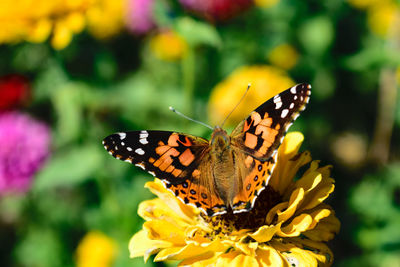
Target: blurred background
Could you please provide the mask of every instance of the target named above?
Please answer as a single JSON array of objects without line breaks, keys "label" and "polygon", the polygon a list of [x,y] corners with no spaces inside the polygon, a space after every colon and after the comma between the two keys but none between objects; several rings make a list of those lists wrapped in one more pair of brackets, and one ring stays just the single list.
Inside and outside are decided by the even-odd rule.
[{"label": "blurred background", "polygon": [[307,150],[324,165],[332,164],[337,188],[329,200],[341,222],[341,231],[329,245],[335,256],[334,266],[400,266],[400,98],[398,91],[400,80],[400,2],[393,0],[332,0],[326,1],[245,0],[1,0],[0,8],[0,266],[175,266],[171,264],[149,262],[145,265],[142,258],[129,259],[128,240],[144,223],[136,213],[139,202],[154,197],[142,186],[152,177],[139,169],[110,157],[101,144],[102,139],[113,132],[145,129],[179,131],[209,138],[211,130],[188,121],[167,110],[170,105],[194,118],[213,125],[220,123],[238,102],[248,83],[253,83],[249,95],[229,119],[226,128],[231,129],[252,110],[274,93],[301,82],[312,83],[313,89],[310,104],[290,130],[302,132],[306,137],[301,150]]}]

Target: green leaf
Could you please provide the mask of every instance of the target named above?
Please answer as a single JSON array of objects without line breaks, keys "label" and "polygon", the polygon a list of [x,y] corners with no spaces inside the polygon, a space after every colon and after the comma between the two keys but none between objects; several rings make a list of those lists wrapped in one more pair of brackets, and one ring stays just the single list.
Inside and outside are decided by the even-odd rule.
[{"label": "green leaf", "polygon": [[83,182],[92,177],[98,169],[102,167],[103,151],[100,145],[85,145],[80,147],[75,147],[68,151],[62,151],[50,158],[50,160],[42,171],[36,177],[33,188],[34,191],[39,191],[60,186],[72,186]]},{"label": "green leaf", "polygon": [[196,46],[204,44],[219,48],[222,46],[222,41],[220,36],[215,27],[207,23],[198,21],[188,17],[178,18],[175,25],[175,30],[192,46]]},{"label": "green leaf", "polygon": [[300,27],[298,33],[299,39],[303,46],[308,52],[310,54],[316,55],[320,55],[326,53],[328,49],[332,44],[334,37],[334,30],[333,25],[331,21],[328,17],[324,16],[317,16],[319,17],[312,18],[308,20],[302,25]]}]

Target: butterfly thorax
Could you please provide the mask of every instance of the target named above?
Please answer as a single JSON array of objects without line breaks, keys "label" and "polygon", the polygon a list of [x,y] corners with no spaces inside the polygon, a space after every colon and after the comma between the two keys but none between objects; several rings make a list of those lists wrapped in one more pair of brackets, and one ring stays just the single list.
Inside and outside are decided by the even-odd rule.
[{"label": "butterfly thorax", "polygon": [[216,192],[225,203],[230,206],[232,204],[233,198],[238,191],[238,187],[235,179],[237,175],[235,165],[234,159],[234,155],[230,145],[230,136],[228,136],[227,132],[220,127],[216,126],[212,135],[210,143],[210,151],[212,166],[212,171],[214,182]]}]

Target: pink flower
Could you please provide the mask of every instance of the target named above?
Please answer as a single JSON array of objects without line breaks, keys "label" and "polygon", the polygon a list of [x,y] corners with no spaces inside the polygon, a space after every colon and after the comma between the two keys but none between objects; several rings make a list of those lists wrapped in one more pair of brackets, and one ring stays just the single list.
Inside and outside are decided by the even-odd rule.
[{"label": "pink flower", "polygon": [[246,10],[253,5],[253,0],[234,0],[236,1],[228,0],[179,0],[182,5],[187,9],[192,12],[206,18],[211,21],[224,21],[242,13]]},{"label": "pink flower", "polygon": [[4,112],[0,114],[0,195],[9,192],[25,192],[30,188],[32,177],[41,166],[49,153],[50,139],[50,131],[47,125],[37,121],[27,115],[17,112]]},{"label": "pink flower", "polygon": [[150,30],[155,26],[153,16],[153,10],[154,0],[128,0],[127,22],[127,26],[130,31],[136,34],[142,34],[146,33]]}]

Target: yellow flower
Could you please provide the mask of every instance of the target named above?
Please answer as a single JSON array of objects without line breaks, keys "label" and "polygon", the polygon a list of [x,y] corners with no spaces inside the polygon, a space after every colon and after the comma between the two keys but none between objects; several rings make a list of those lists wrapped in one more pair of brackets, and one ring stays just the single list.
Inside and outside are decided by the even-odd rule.
[{"label": "yellow flower", "polygon": [[77,267],[110,267],[116,255],[117,251],[117,246],[114,240],[100,232],[93,231],[86,234],[79,244],[76,252],[77,260]]},{"label": "yellow flower", "polygon": [[96,5],[93,5],[87,12],[88,28],[90,33],[96,37],[102,39],[109,38],[119,33],[124,26],[125,9],[127,8],[127,0],[96,0]]},{"label": "yellow flower", "polygon": [[348,0],[348,3],[352,6],[359,9],[365,9],[370,8],[376,5],[381,5],[379,4],[385,3],[390,1],[392,0]]},{"label": "yellow flower", "polygon": [[372,7],[367,11],[367,17],[368,25],[372,32],[382,37],[388,37],[392,33],[399,27],[400,23],[400,13],[399,4],[392,2],[383,3]]},{"label": "yellow flower", "polygon": [[175,61],[180,59],[184,56],[186,52],[187,46],[186,42],[177,34],[171,31],[165,31],[159,33],[152,37],[150,43],[150,47],[151,51],[155,54],[155,56],[162,60],[169,61]]},{"label": "yellow flower", "polygon": [[22,41],[39,42],[44,42],[52,35],[51,43],[55,49],[63,49],[71,42],[73,35],[82,32],[87,24],[90,32],[97,37],[105,38],[115,34],[122,29],[124,15],[123,13],[125,0],[117,0],[113,1],[101,0],[27,0],[23,1],[3,0],[0,3],[0,19],[1,23],[0,40],[0,44],[5,43],[14,43]]},{"label": "yellow flower", "polygon": [[226,123],[228,125],[235,125],[244,119],[243,114],[249,114],[256,107],[275,95],[294,85],[294,83],[290,77],[283,71],[275,67],[264,65],[257,66],[248,66],[242,67],[236,70],[228,77],[223,81],[216,85],[211,94],[209,104],[208,111],[210,115],[210,120],[213,125],[219,125],[232,110],[241,98],[249,83],[251,83],[250,89],[244,100],[232,114]]},{"label": "yellow flower", "polygon": [[[184,204],[162,185],[158,179],[145,185],[159,198],[142,202],[139,207],[138,213],[145,221],[143,228],[131,238],[129,248],[131,257],[143,256],[146,262],[152,254],[156,254],[155,261],[175,260],[180,261],[180,265],[206,266],[330,266],[333,261],[333,254],[324,243],[333,238],[335,233],[339,232],[340,224],[331,207],[323,202],[334,189],[334,182],[330,175],[331,166],[319,167],[319,161],[311,161],[311,155],[307,152],[297,153],[304,137],[301,133],[295,132],[287,135],[278,151],[277,165],[269,184],[256,201],[254,208],[249,212],[234,214],[226,214],[213,217],[204,216],[198,209]],[[299,168],[309,163],[308,168],[299,179],[295,179]]]},{"label": "yellow flower", "polygon": [[298,61],[299,55],[295,48],[292,46],[288,44],[281,44],[276,47],[268,54],[268,58],[271,63],[276,66],[284,69],[288,70],[294,67]]},{"label": "yellow flower", "polygon": [[255,0],[254,2],[256,6],[263,7],[263,8],[267,8],[271,7],[275,5],[280,1],[278,0]]}]

